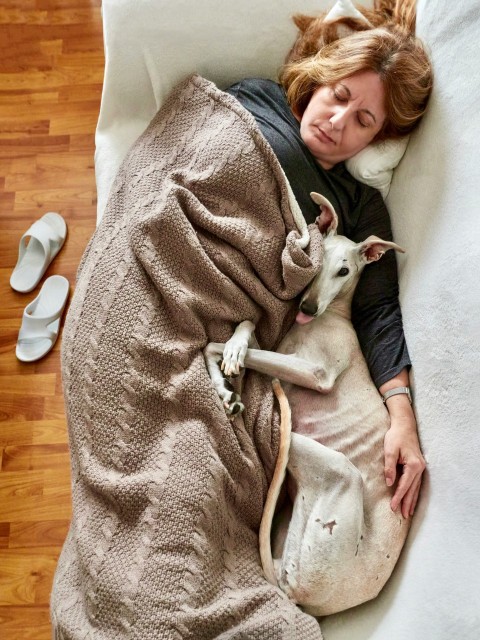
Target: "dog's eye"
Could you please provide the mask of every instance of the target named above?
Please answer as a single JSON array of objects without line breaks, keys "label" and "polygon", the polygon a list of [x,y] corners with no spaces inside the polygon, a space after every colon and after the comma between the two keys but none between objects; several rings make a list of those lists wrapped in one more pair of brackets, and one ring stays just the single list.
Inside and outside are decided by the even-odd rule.
[{"label": "dog's eye", "polygon": [[342,277],[348,275],[349,273],[349,269],[345,267],[342,267],[339,271],[337,275]]}]

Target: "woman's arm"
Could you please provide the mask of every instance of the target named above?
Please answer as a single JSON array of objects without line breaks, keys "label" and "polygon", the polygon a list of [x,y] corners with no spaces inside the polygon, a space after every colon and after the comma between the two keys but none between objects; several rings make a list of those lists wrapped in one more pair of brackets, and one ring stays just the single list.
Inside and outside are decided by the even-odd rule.
[{"label": "woman's arm", "polygon": [[[409,369],[410,361],[404,336],[402,318],[398,298],[398,275],[394,251],[387,253],[380,261],[365,268],[355,294],[352,310],[352,320],[373,379],[382,395],[391,389],[409,385]],[[413,514],[418,498],[425,462],[420,449],[414,412],[406,394],[398,394],[387,399],[386,404],[392,424],[385,437],[385,479],[388,487],[399,481],[390,505],[394,511],[400,506],[404,518]],[[373,234],[387,240],[393,239],[388,212],[380,195],[374,193],[363,205],[356,227],[351,235],[352,239],[358,242]],[[402,466],[401,475],[397,477],[397,466]]]},{"label": "woman's arm", "polygon": [[[401,503],[401,512],[405,518],[412,516],[418,499],[421,483],[422,475],[425,468],[425,461],[421,452],[417,431],[416,421],[412,406],[406,394],[397,394],[388,398],[385,403],[390,415],[391,425],[385,437],[384,445],[385,455],[385,479],[388,486],[392,486],[397,478],[397,465],[401,465],[402,469],[394,495],[391,502],[391,508],[395,511]],[[382,395],[394,388],[404,386],[409,386],[409,377],[407,369],[403,369],[398,375],[381,385],[379,391]]]},{"label": "woman's arm", "polygon": [[[399,301],[398,273],[395,251],[389,251],[378,261],[366,266],[361,275],[352,303],[352,321],[373,380],[377,388],[397,375],[405,368],[409,368],[411,364],[404,335],[402,317]],[[354,229],[350,229],[345,225],[344,234],[355,242],[361,242],[371,235],[375,235],[387,241],[393,240],[389,215],[380,194],[372,189],[367,189],[358,205],[359,212]]]}]

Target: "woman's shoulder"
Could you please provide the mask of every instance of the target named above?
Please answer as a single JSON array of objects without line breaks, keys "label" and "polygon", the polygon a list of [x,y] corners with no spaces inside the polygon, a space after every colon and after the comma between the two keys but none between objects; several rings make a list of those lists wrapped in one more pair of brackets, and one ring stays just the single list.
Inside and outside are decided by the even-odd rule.
[{"label": "woman's shoulder", "polygon": [[273,80],[262,78],[248,78],[240,81],[229,87],[226,91],[232,95],[249,111],[260,121],[268,123],[278,129],[281,123],[289,129],[288,136],[293,133],[289,130],[298,126],[289,106],[283,87]]},{"label": "woman's shoulder", "polygon": [[273,80],[262,78],[246,78],[228,87],[226,91],[241,101],[250,104],[264,105],[277,110],[283,111],[288,108],[288,105],[283,87]]},{"label": "woman's shoulder", "polygon": [[283,94],[283,90],[280,84],[272,80],[263,78],[253,77],[249,77],[241,80],[233,84],[226,89],[227,92],[232,93],[235,91],[262,92],[269,94],[275,94],[273,95]]}]

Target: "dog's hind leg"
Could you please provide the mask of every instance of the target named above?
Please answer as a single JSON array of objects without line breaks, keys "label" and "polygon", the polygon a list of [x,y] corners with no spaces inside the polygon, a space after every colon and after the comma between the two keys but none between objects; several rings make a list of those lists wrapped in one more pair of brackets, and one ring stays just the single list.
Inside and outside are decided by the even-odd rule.
[{"label": "dog's hind leg", "polygon": [[275,563],[279,586],[298,604],[314,615],[325,615],[351,606],[352,592],[350,587],[352,572],[359,571],[363,562],[358,554],[365,528],[363,498],[364,485],[360,472],[344,455],[300,434],[292,433],[288,469],[293,492],[293,511],[286,538],[280,563]]}]

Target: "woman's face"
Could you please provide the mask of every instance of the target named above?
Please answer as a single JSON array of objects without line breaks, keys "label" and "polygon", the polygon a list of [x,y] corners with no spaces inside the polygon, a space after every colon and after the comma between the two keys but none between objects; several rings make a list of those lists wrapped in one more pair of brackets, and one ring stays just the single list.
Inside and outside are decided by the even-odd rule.
[{"label": "woman's face", "polygon": [[332,86],[322,86],[314,92],[300,121],[300,134],[305,144],[322,167],[328,170],[339,162],[350,158],[369,144],[382,127],[386,116],[385,105],[385,91],[379,75],[371,70],[357,73],[338,82]]}]

